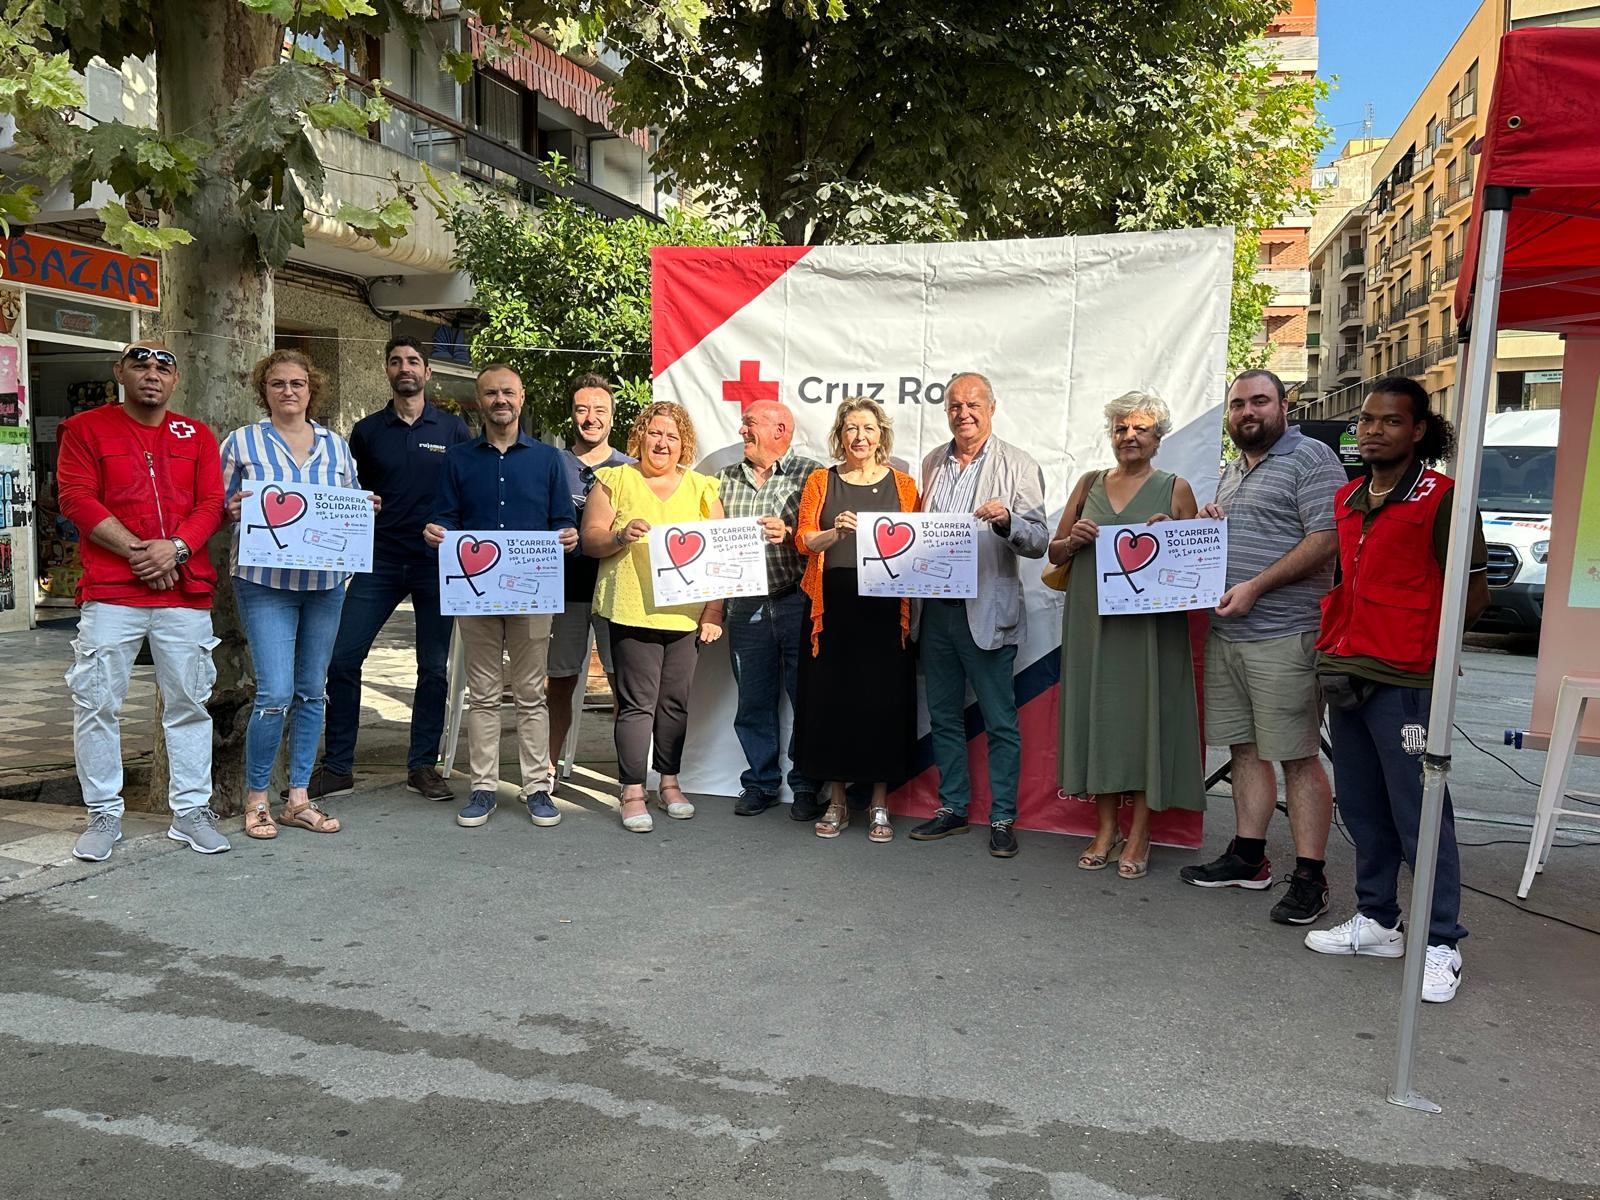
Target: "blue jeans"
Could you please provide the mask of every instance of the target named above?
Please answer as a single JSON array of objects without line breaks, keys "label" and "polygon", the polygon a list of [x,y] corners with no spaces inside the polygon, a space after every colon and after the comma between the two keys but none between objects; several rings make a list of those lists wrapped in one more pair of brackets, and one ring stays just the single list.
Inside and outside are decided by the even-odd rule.
[{"label": "blue jeans", "polygon": [[971,797],[965,703],[967,686],[971,684],[987,736],[992,823],[1015,820],[1021,761],[1021,745],[1013,676],[1016,646],[1003,646],[989,651],[978,647],[971,636],[965,605],[933,600],[924,602],[919,635],[919,655],[922,665],[933,752],[939,771],[939,805],[965,817]]},{"label": "blue jeans", "polygon": [[[1368,701],[1352,711],[1330,706],[1328,712],[1337,806],[1356,848],[1356,891],[1359,913],[1392,929],[1399,925],[1398,876],[1401,863],[1414,866],[1423,792],[1422,753],[1431,700],[1430,689],[1377,685]],[[1428,941],[1430,945],[1454,945],[1468,933],[1459,923],[1461,876],[1451,801],[1445,796]]]},{"label": "blue jeans", "polygon": [[236,577],[233,581],[241,619],[250,647],[256,679],[253,713],[246,734],[246,786],[252,790],[266,790],[270,787],[272,770],[287,719],[289,730],[287,782],[292,789],[308,786],[324,721],[327,670],[346,590],[341,586],[319,591],[296,591],[259,585]]},{"label": "blue jeans", "polygon": [[348,775],[353,772],[361,708],[362,668],[373,642],[401,601],[410,595],[414,610],[417,680],[413,699],[407,762],[408,772],[434,766],[437,762],[444,725],[447,696],[447,672],[453,617],[440,615],[437,563],[433,560],[414,560],[398,563],[376,559],[372,573],[355,575],[349,585],[328,671],[324,769],[331,774]]},{"label": "blue jeans", "polygon": [[[797,591],[778,600],[732,599],[727,604],[726,628],[737,695],[735,730],[749,768],[741,774],[741,787],[769,795],[779,794],[782,780],[779,746],[780,728],[780,688],[787,693],[792,713],[795,709],[798,669],[806,606],[805,595]],[[791,767],[787,780],[796,796],[816,795],[820,785]],[[792,762],[794,750],[792,730],[788,752]]]}]

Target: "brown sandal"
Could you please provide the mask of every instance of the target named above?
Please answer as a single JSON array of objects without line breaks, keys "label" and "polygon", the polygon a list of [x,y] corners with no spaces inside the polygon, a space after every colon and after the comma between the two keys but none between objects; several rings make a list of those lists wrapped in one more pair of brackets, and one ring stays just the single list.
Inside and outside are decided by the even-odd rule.
[{"label": "brown sandal", "polygon": [[1078,869],[1089,871],[1096,871],[1105,869],[1125,844],[1125,839],[1119,833],[1105,854],[1086,851],[1079,857],[1077,863]]},{"label": "brown sandal", "polygon": [[245,832],[249,837],[261,840],[270,840],[277,836],[278,828],[272,819],[269,802],[264,798],[247,808],[245,814]]},{"label": "brown sandal", "polygon": [[869,827],[868,836],[870,841],[878,843],[885,843],[891,841],[894,835],[887,805],[872,805],[869,809]]},{"label": "brown sandal", "polygon": [[849,823],[849,811],[842,802],[830,801],[821,819],[814,824],[814,833],[821,838],[837,838]]},{"label": "brown sandal", "polygon": [[340,831],[341,825],[338,819],[326,813],[313,801],[308,800],[299,807],[285,806],[279,817],[279,823],[321,833],[336,833]]}]

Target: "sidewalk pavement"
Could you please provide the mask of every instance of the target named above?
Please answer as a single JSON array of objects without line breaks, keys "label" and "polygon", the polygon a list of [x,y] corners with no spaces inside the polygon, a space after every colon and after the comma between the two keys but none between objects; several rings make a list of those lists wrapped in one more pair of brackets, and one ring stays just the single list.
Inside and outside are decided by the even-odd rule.
[{"label": "sidewalk pavement", "polygon": [[[859,826],[828,842],[778,812],[738,819],[725,798],[643,836],[621,831],[602,775],[557,790],[560,826],[537,829],[510,798],[483,829],[455,827],[452,810],[387,785],[332,803],[347,829],[331,837],[294,830],[205,859],[159,837],[123,847],[76,884],[40,875],[27,895],[0,903],[0,1076],[7,1080],[0,1177],[27,1178],[35,1200],[95,1193],[197,1199],[213,1195],[525,1197],[532,1168],[547,1196],[940,1200],[1285,1200],[1581,1200],[1597,1196],[1594,1074],[1600,1007],[1594,935],[1476,894],[1467,896],[1466,984],[1453,1004],[1423,1007],[1417,1085],[1445,1109],[1433,1117],[1384,1103],[1394,1049],[1399,963],[1315,955],[1265,915],[1276,894],[1196,891],[1175,874],[1197,855],[1157,849],[1143,881],[1074,870],[1078,840],[1024,832],[1018,859],[992,860],[978,836],[933,843],[870,844]],[[1503,888],[1521,859],[1516,846],[1470,850],[1469,875]],[[1534,898],[1596,890],[1583,861],[1566,861]],[[1329,855],[1337,916],[1349,910],[1350,852],[1337,837]]]}]

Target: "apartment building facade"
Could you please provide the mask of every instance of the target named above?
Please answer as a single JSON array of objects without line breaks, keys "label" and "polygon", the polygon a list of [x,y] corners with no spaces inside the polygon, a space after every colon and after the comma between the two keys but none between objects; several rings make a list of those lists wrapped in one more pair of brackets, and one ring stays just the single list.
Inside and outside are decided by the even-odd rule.
[{"label": "apartment building facade", "polygon": [[[1459,403],[1460,340],[1451,305],[1466,249],[1476,178],[1474,150],[1492,92],[1499,40],[1507,29],[1551,23],[1600,24],[1600,5],[1563,3],[1558,0],[1483,0],[1375,162],[1373,190],[1362,221],[1366,260],[1362,368],[1359,379],[1336,378],[1334,387],[1323,387],[1312,416],[1334,418],[1358,411],[1368,382],[1397,373],[1421,379],[1441,412],[1454,415]],[[1552,406],[1559,402],[1563,345],[1555,335],[1512,331],[1497,334],[1495,411]]]},{"label": "apartment building facade", "polygon": [[[1264,327],[1261,336],[1270,348],[1268,364],[1292,389],[1302,386],[1308,375],[1308,313],[1311,295],[1310,264],[1312,209],[1288,213],[1279,224],[1260,234],[1256,279],[1272,287],[1272,294],[1264,313]],[[1318,70],[1318,40],[1316,36],[1317,0],[1288,0],[1265,33],[1264,48],[1277,64],[1277,74],[1284,79],[1314,79]]]},{"label": "apartment building facade", "polygon": [[1365,276],[1366,272],[1365,211],[1371,192],[1372,169],[1388,139],[1366,138],[1348,141],[1335,162],[1314,174],[1316,198],[1311,229],[1310,295],[1307,322],[1307,377],[1298,397],[1304,415],[1316,415],[1324,394],[1361,380],[1364,366]]}]

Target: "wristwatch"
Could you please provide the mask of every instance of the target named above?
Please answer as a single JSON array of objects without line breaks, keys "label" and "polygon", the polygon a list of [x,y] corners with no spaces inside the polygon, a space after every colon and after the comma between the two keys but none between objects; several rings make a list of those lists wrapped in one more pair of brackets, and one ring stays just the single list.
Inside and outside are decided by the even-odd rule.
[{"label": "wristwatch", "polygon": [[182,566],[192,557],[192,551],[183,539],[175,537],[170,539],[176,550],[175,565]]}]

